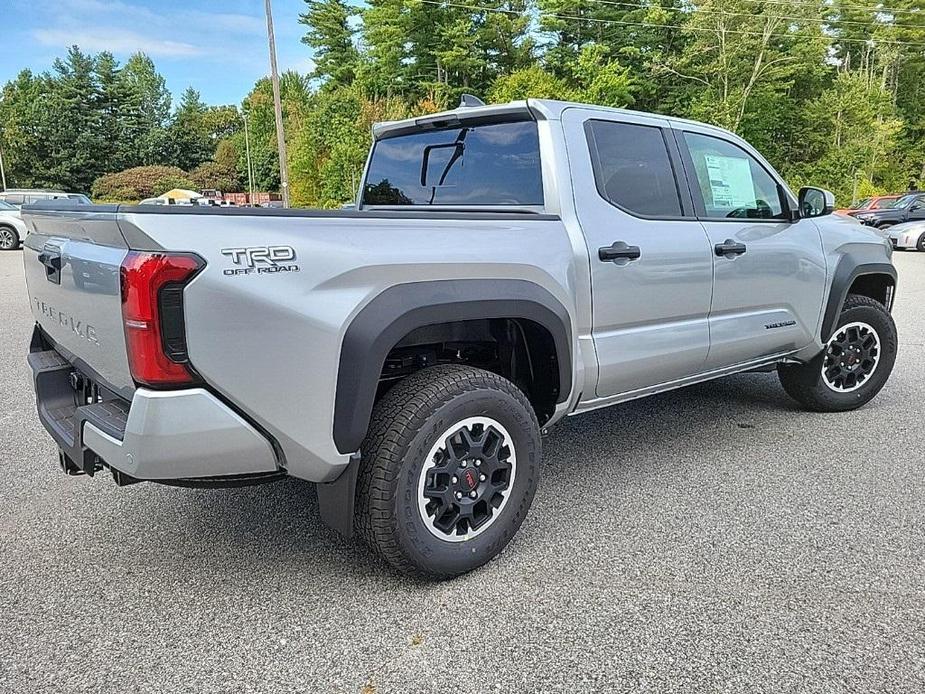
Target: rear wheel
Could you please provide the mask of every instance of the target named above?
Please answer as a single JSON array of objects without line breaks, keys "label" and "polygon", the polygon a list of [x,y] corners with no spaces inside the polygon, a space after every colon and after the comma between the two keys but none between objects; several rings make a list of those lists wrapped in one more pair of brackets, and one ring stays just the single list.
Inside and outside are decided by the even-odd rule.
[{"label": "rear wheel", "polygon": [[781,364],[777,368],[782,385],[789,395],[811,410],[829,412],[855,409],[869,402],[881,389],[889,377],[895,361],[897,349],[897,335],[894,322],[886,307],[871,298],[857,295],[849,295],[832,335],[819,355],[804,365]]},{"label": "rear wheel", "polygon": [[925,232],[919,238],[916,246],[917,250],[921,252],[925,252]]},{"label": "rear wheel", "polygon": [[480,566],[501,552],[523,522],[537,488],[541,451],[539,426],[530,403],[515,385],[495,373],[460,365],[447,365],[421,370],[393,387],[377,404],[363,448],[358,480],[355,525],[368,544],[395,568],[406,573],[433,578],[449,578]]},{"label": "rear wheel", "polygon": [[18,248],[20,240],[18,234],[14,228],[6,226],[0,226],[0,250],[14,250]]}]

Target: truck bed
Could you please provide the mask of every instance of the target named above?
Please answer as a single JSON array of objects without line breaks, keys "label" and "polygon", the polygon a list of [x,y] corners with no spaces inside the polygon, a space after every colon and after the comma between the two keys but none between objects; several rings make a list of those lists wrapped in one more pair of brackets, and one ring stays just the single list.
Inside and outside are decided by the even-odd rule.
[{"label": "truck bed", "polygon": [[376,210],[303,210],[103,205],[90,207],[53,202],[24,207],[24,216],[31,229],[23,251],[32,312],[45,341],[78,372],[129,404],[158,391],[133,380],[127,352],[119,271],[129,254],[194,254],[204,266],[182,290],[185,346],[200,389],[223,406],[222,417],[240,417],[272,446],[277,465],[287,473],[319,483],[338,477],[355,450],[340,450],[333,441],[333,413],[342,341],[352,315],[387,288],[406,282],[479,278],[483,281],[525,279],[549,288],[565,306],[574,305],[573,250],[557,216],[528,211],[424,209]]}]

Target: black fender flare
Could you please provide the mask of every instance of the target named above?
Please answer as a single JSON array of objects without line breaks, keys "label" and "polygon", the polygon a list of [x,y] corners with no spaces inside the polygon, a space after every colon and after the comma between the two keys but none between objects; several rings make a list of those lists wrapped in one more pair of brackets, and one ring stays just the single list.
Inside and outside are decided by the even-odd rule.
[{"label": "black fender flare", "polygon": [[357,313],[345,331],[340,354],[336,386],[333,426],[333,439],[339,452],[349,454],[357,451],[366,435],[384,362],[389,352],[402,338],[415,329],[444,322],[491,318],[516,318],[534,321],[547,329],[554,338],[559,369],[559,403],[569,398],[572,386],[572,336],[570,316],[566,308],[548,291],[536,283],[515,279],[461,279],[414,282],[392,286],[377,295]]},{"label": "black fender flare", "polygon": [[838,261],[834,272],[830,290],[822,321],[821,338],[824,343],[830,338],[839,314],[848,294],[850,288],[857,278],[866,275],[885,275],[892,279],[895,294],[897,275],[896,268],[887,260],[885,249],[881,250],[879,246],[870,246],[866,245],[847,250]]}]

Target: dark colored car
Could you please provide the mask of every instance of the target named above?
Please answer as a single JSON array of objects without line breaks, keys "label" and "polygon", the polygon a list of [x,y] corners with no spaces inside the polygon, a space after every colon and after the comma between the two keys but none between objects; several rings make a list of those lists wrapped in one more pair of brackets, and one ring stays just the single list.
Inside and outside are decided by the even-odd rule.
[{"label": "dark colored car", "polygon": [[889,208],[902,196],[899,195],[884,195],[870,197],[857,202],[849,208],[836,209],[834,213],[852,217],[857,217],[857,215],[867,211]]},{"label": "dark colored car", "polygon": [[925,220],[925,192],[913,192],[905,195],[895,202],[892,207],[861,212],[855,215],[856,219],[866,225],[878,228],[883,228],[907,221]]}]

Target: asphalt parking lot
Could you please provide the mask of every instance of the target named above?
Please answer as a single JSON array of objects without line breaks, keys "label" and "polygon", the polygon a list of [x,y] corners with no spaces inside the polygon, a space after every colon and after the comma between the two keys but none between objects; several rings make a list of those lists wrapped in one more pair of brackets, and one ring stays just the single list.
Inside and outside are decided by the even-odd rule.
[{"label": "asphalt parking lot", "polygon": [[296,481],[238,490],[202,491],[143,484],[119,490],[108,477],[68,478],[59,472],[55,448],[37,420],[25,354],[31,326],[18,251],[0,254],[0,690],[4,692],[448,692],[456,691],[839,692],[922,692],[925,680],[925,254],[898,253],[900,288],[894,313],[900,330],[900,353],[892,379],[879,397],[861,411],[839,415],[804,414],[786,397],[773,374],[742,375],[567,420],[547,438],[545,472],[530,518],[504,554],[482,570],[445,584],[417,583],[393,574],[358,543],[344,541],[320,524],[313,487]]}]

